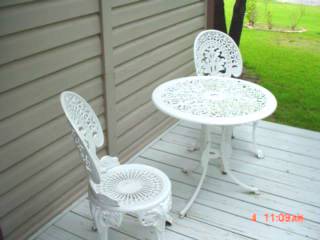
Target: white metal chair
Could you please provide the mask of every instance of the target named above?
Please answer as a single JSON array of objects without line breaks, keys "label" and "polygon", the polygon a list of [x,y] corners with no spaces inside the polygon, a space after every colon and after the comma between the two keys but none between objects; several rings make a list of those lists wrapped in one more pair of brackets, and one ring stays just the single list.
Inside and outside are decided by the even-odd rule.
[{"label": "white metal chair", "polygon": [[[196,74],[200,76],[215,75],[227,77],[238,77],[242,74],[243,66],[243,62],[239,48],[230,36],[220,31],[216,30],[206,30],[199,33],[196,38],[194,42],[194,61],[196,70]],[[253,145],[255,153],[258,158],[264,158],[262,151],[257,148],[256,139],[255,135],[258,122],[254,122],[253,125],[252,137],[253,141]],[[193,145],[190,150],[193,151],[199,148],[199,143],[196,143],[194,147]],[[204,130],[202,130],[203,135]]]},{"label": "white metal chair", "polygon": [[94,223],[93,229],[97,229],[101,240],[108,240],[108,227],[120,227],[124,214],[127,213],[137,216],[140,222],[144,226],[151,226],[155,227],[158,239],[163,240],[166,222],[172,223],[172,219],[169,214],[172,199],[171,194],[171,183],[168,177],[161,171],[152,167],[140,164],[130,164],[120,165],[117,157],[105,156],[99,159],[96,154],[97,148],[102,146],[104,142],[104,138],[102,129],[98,119],[91,107],[82,97],[75,93],[67,91],[62,93],[60,98],[63,109],[72,128],[72,135],[79,150],[87,171],[89,178],[89,188],[88,193],[90,208]]}]

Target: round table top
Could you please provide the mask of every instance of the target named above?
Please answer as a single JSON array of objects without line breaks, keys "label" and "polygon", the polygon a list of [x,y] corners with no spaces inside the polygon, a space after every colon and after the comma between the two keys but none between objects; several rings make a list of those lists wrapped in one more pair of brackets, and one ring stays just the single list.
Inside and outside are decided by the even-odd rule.
[{"label": "round table top", "polygon": [[152,97],[154,103],[159,110],[173,117],[180,119],[207,125],[221,125],[221,126],[242,124],[259,120],[267,117],[273,113],[277,107],[277,103],[276,99],[270,91],[256,84],[246,81],[238,79],[215,76],[193,76],[176,79],[166,82],[157,87],[153,92]]}]

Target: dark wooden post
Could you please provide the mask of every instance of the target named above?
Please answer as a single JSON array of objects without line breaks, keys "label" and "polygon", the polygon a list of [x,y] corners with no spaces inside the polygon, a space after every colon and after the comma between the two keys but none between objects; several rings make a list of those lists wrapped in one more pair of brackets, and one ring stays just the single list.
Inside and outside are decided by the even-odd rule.
[{"label": "dark wooden post", "polygon": [[207,29],[214,29],[227,33],[227,29],[226,25],[224,7],[224,0],[207,0]]},{"label": "dark wooden post", "polygon": [[233,38],[237,45],[239,46],[240,42],[241,35],[243,26],[244,18],[246,10],[246,0],[236,0],[235,4],[234,5],[232,21],[230,27],[229,35]]},{"label": "dark wooden post", "polygon": [[207,0],[206,3],[207,1],[206,5],[207,4],[206,8],[207,24],[207,29],[213,29],[214,27],[214,8],[215,0]]}]

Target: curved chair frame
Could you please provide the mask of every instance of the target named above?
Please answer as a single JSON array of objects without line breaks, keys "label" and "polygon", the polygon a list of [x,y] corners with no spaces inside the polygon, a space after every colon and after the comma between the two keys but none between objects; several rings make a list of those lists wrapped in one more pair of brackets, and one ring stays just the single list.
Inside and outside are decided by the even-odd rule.
[{"label": "curved chair frame", "polygon": [[[201,76],[212,75],[216,75],[226,77],[237,77],[241,76],[243,69],[243,62],[240,51],[238,47],[232,38],[228,35],[220,31],[216,30],[206,30],[199,33],[196,37],[194,43],[194,61],[197,75]],[[253,149],[255,153],[258,158],[264,158],[263,152],[257,148],[256,139],[256,130],[258,122],[254,122],[253,125],[252,137],[253,143]],[[196,143],[194,147],[193,145],[190,150],[193,151],[199,148],[199,143]],[[189,170],[184,170],[187,172]]]},{"label": "curved chair frame", "polygon": [[[96,154],[96,149],[103,145],[104,140],[102,128],[96,115],[90,106],[82,97],[75,93],[67,91],[62,93],[60,98],[62,107],[72,128],[72,135],[80,153],[89,177],[89,186],[88,193],[91,213],[94,221],[94,228],[98,230],[101,240],[108,240],[108,227],[118,227],[121,225],[124,213],[130,213],[136,215],[143,226],[152,226],[156,228],[156,232],[159,240],[164,240],[164,234],[166,221],[171,223],[172,219],[169,214],[171,207],[171,184],[169,179],[164,173],[157,169],[145,165],[137,164],[132,164],[120,165],[117,157],[105,156],[99,159]],[[143,189],[142,184],[146,185],[143,191],[138,189]],[[132,192],[132,188],[136,189],[137,193]],[[133,175],[137,179],[132,179]],[[154,193],[154,197],[149,197]]]},{"label": "curved chair frame", "polygon": [[194,61],[197,75],[203,76],[210,75],[216,75],[228,77],[239,77],[242,73],[243,67],[243,63],[240,51],[238,47],[231,37],[224,33],[220,31],[214,30],[206,30],[199,33],[196,38],[194,42]]}]

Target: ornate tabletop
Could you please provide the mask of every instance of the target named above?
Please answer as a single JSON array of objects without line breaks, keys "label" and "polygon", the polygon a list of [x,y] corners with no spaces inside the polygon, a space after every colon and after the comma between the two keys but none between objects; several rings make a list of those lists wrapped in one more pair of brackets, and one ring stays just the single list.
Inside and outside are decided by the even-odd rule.
[{"label": "ornate tabletop", "polygon": [[224,125],[222,126],[242,124],[262,119],[272,114],[275,110],[277,106],[277,101],[271,92],[264,88],[256,84],[242,80],[231,78],[212,76],[192,76],[173,80],[165,83],[157,87],[154,91],[152,97],[154,104],[162,111],[173,117],[185,120],[199,123],[207,125]]}]

